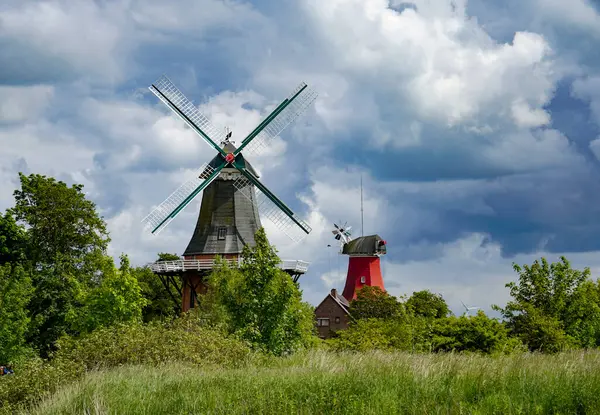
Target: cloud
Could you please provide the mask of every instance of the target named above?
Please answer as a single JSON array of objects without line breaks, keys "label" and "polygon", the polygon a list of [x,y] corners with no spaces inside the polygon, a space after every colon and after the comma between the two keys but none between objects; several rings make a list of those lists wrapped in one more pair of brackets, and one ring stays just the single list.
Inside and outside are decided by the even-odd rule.
[{"label": "cloud", "polygon": [[537,10],[541,11],[546,18],[556,24],[569,25],[574,25],[577,30],[584,30],[600,38],[600,14],[597,7],[594,7],[593,2],[588,0],[576,0],[566,3],[559,0],[537,0],[535,4]]},{"label": "cloud", "polygon": [[510,300],[509,290],[505,288],[505,284],[518,278],[512,267],[512,263],[523,264],[530,264],[535,260],[545,256],[550,262],[557,262],[561,255],[566,255],[574,268],[581,269],[590,267],[593,275],[597,276],[600,272],[600,262],[598,252],[574,253],[550,253],[541,248],[529,254],[521,254],[509,259],[503,257],[501,245],[491,240],[488,235],[480,233],[472,233],[452,242],[428,247],[422,246],[417,249],[435,250],[439,252],[435,259],[421,261],[417,260],[400,263],[395,263],[384,257],[382,261],[382,267],[386,289],[392,295],[410,295],[415,291],[426,289],[442,294],[455,314],[460,314],[464,312],[461,301],[468,305],[481,307],[487,314],[498,315],[490,309],[492,304],[503,306]]},{"label": "cloud", "polygon": [[600,126],[600,76],[587,76],[589,77],[580,78],[574,81],[572,85],[572,93],[574,97],[589,102],[591,114],[595,122]]},{"label": "cloud", "polygon": [[253,23],[259,17],[247,3],[235,1],[204,0],[198,1],[184,0],[167,5],[156,0],[144,1],[140,0],[100,2],[92,0],[84,0],[75,2],[64,0],[25,1],[12,0],[0,7],[0,63],[0,79],[5,79],[12,83],[31,83],[65,81],[84,78],[87,83],[106,83],[116,85],[141,73],[134,56],[141,50],[151,44],[169,48],[182,41],[194,43],[200,41],[214,29],[245,30],[245,23]]},{"label": "cloud", "polygon": [[20,87],[0,86],[0,123],[14,123],[25,122],[34,120],[41,115],[45,111],[52,100],[54,93],[54,87],[47,85],[34,85],[36,86]]},{"label": "cloud", "polygon": [[[310,0],[305,2],[307,12],[327,48],[324,52],[329,54],[336,69],[352,77],[360,77],[363,83],[368,80],[382,94],[407,101],[418,118],[454,125],[464,123],[483,124],[504,113],[511,117],[511,106],[529,105],[529,111],[537,111],[538,126],[541,109],[551,98],[555,75],[552,63],[552,51],[543,37],[535,33],[516,32],[511,44],[499,44],[492,39],[473,21],[468,19],[464,5],[451,7],[448,2],[416,2],[416,10],[407,8],[400,12],[389,8],[386,0],[357,1],[340,0],[323,3]],[[395,107],[407,110],[406,106],[397,102]]]},{"label": "cloud", "polygon": [[592,253],[598,251],[600,203],[598,148],[600,61],[595,57],[597,9],[583,0],[565,6],[551,0],[509,1],[502,5],[481,1],[418,0],[409,5],[381,0],[297,0],[283,4],[266,1],[183,0],[166,5],[158,0],[114,2],[48,0],[36,2],[8,1],[0,7],[0,208],[10,207],[18,171],[43,173],[83,185],[106,219],[112,236],[111,254],[129,253],[136,265],[154,259],[158,251],[181,253],[187,244],[199,212],[199,197],[157,238],[142,230],[140,220],[215,152],[145,89],[164,71],[218,128],[231,127],[238,143],[303,79],[321,94],[312,109],[270,144],[267,153],[247,156],[269,188],[313,227],[313,232],[297,246],[265,219],[268,234],[283,258],[311,261],[310,272],[300,279],[306,299],[317,304],[345,270],[346,258],[333,253],[332,222],[347,219],[357,236],[360,226],[360,175],[363,179],[365,233],[380,233],[389,243],[389,254],[383,259],[386,282],[394,294],[425,288],[443,292],[454,307],[461,300],[481,306],[504,302],[502,285],[510,275],[510,260],[527,263],[536,255],[565,253],[583,263],[595,264]]},{"label": "cloud", "polygon": [[123,6],[116,2],[100,3],[92,1],[69,2],[63,1],[13,2],[0,8],[0,39],[3,46],[0,60],[10,65],[2,71],[12,72],[15,80],[40,80],[63,79],[73,73],[112,80],[122,79],[123,74],[120,60],[129,50],[130,43],[126,41]]}]

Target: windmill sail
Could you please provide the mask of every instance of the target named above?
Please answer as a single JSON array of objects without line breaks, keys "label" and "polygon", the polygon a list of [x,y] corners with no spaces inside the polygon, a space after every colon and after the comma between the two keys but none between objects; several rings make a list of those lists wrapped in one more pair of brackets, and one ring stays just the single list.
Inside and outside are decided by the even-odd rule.
[{"label": "windmill sail", "polygon": [[313,103],[318,95],[303,82],[288,97],[242,141],[237,149],[231,147],[229,140],[231,134],[214,127],[164,74],[149,89],[209,144],[219,152],[210,163],[203,166],[198,176],[186,182],[148,215],[143,222],[152,229],[152,233],[158,233],[173,220],[180,211],[217,177],[225,166],[237,169],[242,175],[235,182],[236,187],[244,196],[257,203],[261,214],[294,240],[299,240],[312,230],[308,224],[297,216],[265,186],[261,183],[251,169],[247,169],[247,165],[241,153],[244,148],[251,153],[257,153],[266,148],[275,137]]},{"label": "windmill sail", "polygon": [[194,177],[185,182],[157,207],[141,221],[150,228],[152,233],[157,234],[169,224],[185,206],[191,202],[197,195],[213,181],[215,180],[224,166],[224,163],[214,168],[206,162],[198,171]]},{"label": "windmill sail", "polygon": [[264,185],[260,184],[266,191],[266,193],[256,188],[253,183],[256,179],[251,181],[245,176],[241,176],[234,182],[234,186],[247,198],[252,201],[256,201],[260,215],[273,223],[279,230],[283,232],[295,242],[301,241],[312,229],[307,223],[296,215],[267,189]]},{"label": "windmill sail", "polygon": [[219,152],[224,153],[218,144],[226,139],[225,133],[213,126],[211,122],[201,113],[197,109],[192,102],[188,100],[185,96],[167,77],[163,75],[149,88],[152,92],[203,138],[209,144]]},{"label": "windmill sail", "polygon": [[243,140],[236,154],[240,153],[243,148],[246,154],[258,155],[267,149],[271,141],[299,116],[314,102],[318,95],[315,91],[309,88],[305,83],[301,83],[266,119],[252,132]]}]

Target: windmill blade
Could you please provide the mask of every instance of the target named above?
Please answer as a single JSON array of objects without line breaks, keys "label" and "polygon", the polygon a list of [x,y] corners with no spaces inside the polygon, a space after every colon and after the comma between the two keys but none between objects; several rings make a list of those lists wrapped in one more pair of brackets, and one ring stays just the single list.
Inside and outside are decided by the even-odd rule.
[{"label": "windmill blade", "polygon": [[206,163],[199,169],[197,175],[184,183],[177,189],[165,200],[141,221],[146,227],[151,229],[152,234],[159,234],[177,215],[183,209],[205,188],[217,177],[225,165],[224,162],[216,167],[211,166]]},{"label": "windmill blade", "polygon": [[296,242],[300,242],[312,229],[308,224],[296,215],[261,183],[247,171],[240,170],[243,175],[238,178],[234,183],[235,188],[248,199],[252,201],[256,201],[260,216],[268,219],[291,239]]},{"label": "windmill blade", "polygon": [[164,75],[156,81],[149,88],[154,94],[170,108],[187,124],[202,137],[205,141],[219,152],[224,155],[226,155],[218,144],[225,140],[225,133],[212,125],[208,118],[199,112],[192,102],[188,100],[182,92]]},{"label": "windmill blade", "polygon": [[277,136],[291,123],[300,115],[314,102],[318,95],[315,91],[309,88],[305,83],[301,83],[283,102],[244,139],[238,148],[234,153],[235,156],[245,149],[245,154],[252,154],[256,155],[261,153],[268,148],[271,141]]}]

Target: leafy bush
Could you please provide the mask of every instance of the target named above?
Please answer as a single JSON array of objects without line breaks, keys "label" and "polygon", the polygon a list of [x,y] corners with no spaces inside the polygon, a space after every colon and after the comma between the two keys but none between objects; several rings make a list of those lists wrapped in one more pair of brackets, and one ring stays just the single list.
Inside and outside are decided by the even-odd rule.
[{"label": "leafy bush", "polygon": [[36,403],[46,396],[54,392],[59,386],[64,385],[82,376],[84,372],[80,366],[56,362],[50,363],[38,357],[35,357],[30,359],[18,362],[13,366],[16,374],[0,377],[0,414],[11,414],[20,409],[24,409],[31,405]]},{"label": "leafy bush", "polygon": [[274,248],[269,244],[264,229],[260,228],[255,235],[255,247],[244,246],[242,266],[230,266],[222,261],[208,279],[208,295],[203,296],[200,303],[204,302],[203,311],[208,318],[224,325],[230,332],[249,342],[255,349],[276,355],[284,355],[309,346],[315,341],[314,309],[308,303],[302,302],[302,293],[287,273],[281,270],[278,265],[280,261]]},{"label": "leafy bush", "polygon": [[187,314],[183,318],[167,323],[154,322],[143,324],[120,325],[99,329],[78,339],[66,337],[58,341],[58,350],[54,357],[54,361],[81,365],[87,370],[118,366],[126,364],[157,364],[175,361],[188,362],[197,365],[213,364],[238,366],[250,356],[249,347],[240,341],[209,328],[201,327],[193,314]]},{"label": "leafy bush", "polygon": [[12,265],[8,263],[5,265],[0,265],[0,364],[7,364],[17,359],[30,349],[26,343],[25,338],[30,319],[25,308],[30,299],[32,290],[30,278],[24,269],[19,265]]},{"label": "leafy bush", "polygon": [[476,316],[462,316],[458,317],[452,316],[435,320],[432,329],[431,350],[437,352],[448,351],[457,351],[480,352],[489,354],[502,353],[511,353],[517,351],[526,351],[523,345],[518,339],[509,337],[509,333],[506,327],[500,322],[494,319],[488,317],[480,310]]},{"label": "leafy bush", "polygon": [[347,330],[338,331],[335,337],[326,341],[327,345],[334,350],[341,351],[354,351],[365,352],[371,350],[396,350],[416,352],[420,352],[429,350],[428,336],[430,325],[426,319],[422,318],[406,317],[407,318],[386,320],[382,319],[362,319],[354,321]]}]

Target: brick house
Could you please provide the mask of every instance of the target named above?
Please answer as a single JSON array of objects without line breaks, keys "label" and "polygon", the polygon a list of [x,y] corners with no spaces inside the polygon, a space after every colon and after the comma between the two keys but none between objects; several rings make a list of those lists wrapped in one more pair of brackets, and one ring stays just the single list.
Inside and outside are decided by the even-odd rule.
[{"label": "brick house", "polygon": [[338,294],[336,289],[332,289],[322,302],[316,307],[315,312],[318,334],[321,339],[329,338],[336,331],[345,329],[348,327],[349,319],[349,314],[348,310],[349,306],[349,302],[342,296]]}]

